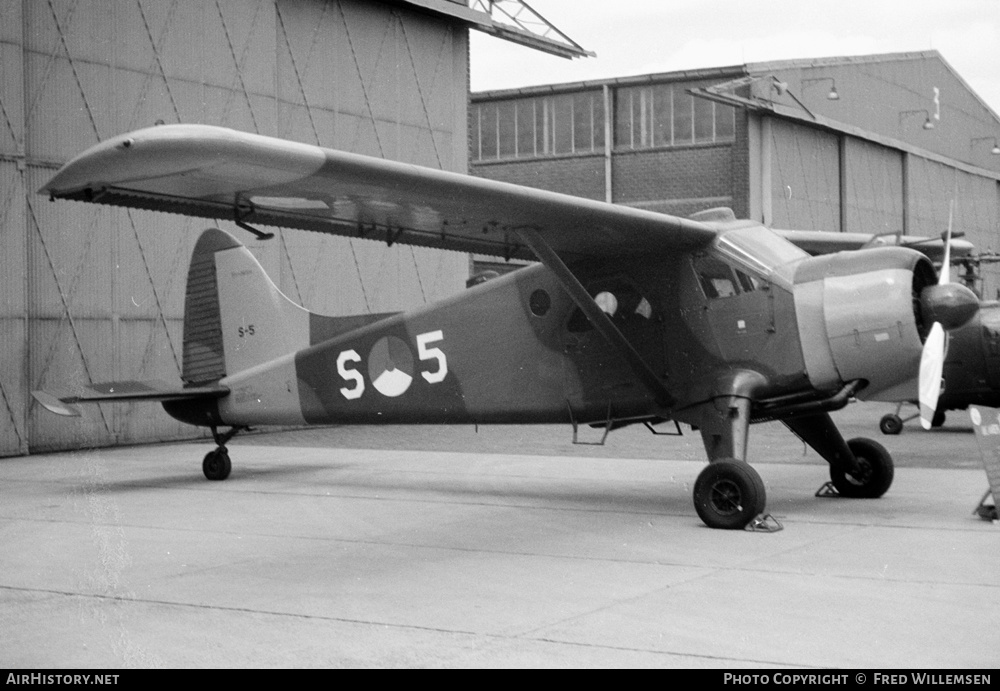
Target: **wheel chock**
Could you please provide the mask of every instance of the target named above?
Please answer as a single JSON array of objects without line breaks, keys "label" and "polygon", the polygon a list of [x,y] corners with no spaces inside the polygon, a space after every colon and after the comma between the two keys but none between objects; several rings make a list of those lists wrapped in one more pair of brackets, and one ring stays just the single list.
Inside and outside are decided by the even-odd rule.
[{"label": "wheel chock", "polygon": [[839,497],[840,495],[836,488],[831,481],[827,481],[824,485],[819,488],[815,494],[816,497]]},{"label": "wheel chock", "polygon": [[783,530],[783,525],[775,518],[770,514],[760,514],[749,522],[744,529],[749,532],[760,532],[773,533]]},{"label": "wheel chock", "polygon": [[981,499],[979,503],[973,511],[973,514],[984,520],[995,522],[1000,521],[1000,514],[996,505],[987,503],[987,500],[992,493],[992,489],[988,489]]},{"label": "wheel chock", "polygon": [[982,520],[990,521],[995,523],[1000,521],[1000,515],[996,506],[988,505],[984,505],[977,507],[975,514],[979,516]]}]

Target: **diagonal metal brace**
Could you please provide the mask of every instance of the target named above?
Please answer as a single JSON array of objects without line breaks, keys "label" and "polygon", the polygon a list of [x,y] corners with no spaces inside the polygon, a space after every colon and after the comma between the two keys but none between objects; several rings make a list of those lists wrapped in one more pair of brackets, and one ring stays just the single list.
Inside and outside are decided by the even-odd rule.
[{"label": "diagonal metal brace", "polygon": [[596,303],[590,294],[535,228],[516,228],[517,234],[547,268],[551,270],[572,299],[598,331],[626,360],[639,380],[645,385],[659,405],[668,408],[674,404],[675,400],[659,377],[614,324],[608,316]]},{"label": "diagonal metal brace", "polygon": [[245,222],[245,219],[251,216],[255,213],[255,207],[252,201],[248,200],[245,201],[249,208],[245,213],[242,209],[240,200],[238,198],[236,203],[233,207],[233,219],[235,224],[239,227],[255,235],[258,239],[262,241],[271,239],[275,237],[274,233],[269,233],[256,229]]}]

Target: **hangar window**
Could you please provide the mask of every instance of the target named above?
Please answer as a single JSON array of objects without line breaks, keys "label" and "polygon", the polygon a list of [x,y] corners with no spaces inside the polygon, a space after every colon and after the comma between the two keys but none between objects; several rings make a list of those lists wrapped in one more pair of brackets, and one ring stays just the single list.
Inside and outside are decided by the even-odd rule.
[{"label": "hangar window", "polygon": [[508,159],[601,151],[604,147],[604,109],[602,91],[589,91],[544,97],[482,102],[476,105],[473,116],[474,151],[478,160]]},{"label": "hangar window", "polygon": [[692,96],[686,91],[701,84],[683,83],[618,88],[615,94],[615,146],[619,148],[635,149],[733,141],[735,128],[735,109],[728,106]]}]

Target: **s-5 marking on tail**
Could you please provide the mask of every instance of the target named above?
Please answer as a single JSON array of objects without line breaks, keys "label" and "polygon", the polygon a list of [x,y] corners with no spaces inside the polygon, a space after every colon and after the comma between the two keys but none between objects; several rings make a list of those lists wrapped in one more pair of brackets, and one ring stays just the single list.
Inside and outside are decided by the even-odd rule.
[{"label": "s-5 marking on tail", "polygon": [[70,395],[36,394],[40,402],[55,413],[71,413],[77,402],[161,398],[168,413],[187,423],[211,427],[218,446],[202,462],[207,478],[221,480],[230,473],[226,442],[243,427],[266,424],[571,423],[615,427],[676,420],[699,430],[710,462],[694,485],[696,513],[712,528],[743,528],[765,511],[765,485],[746,459],[750,423],[778,419],[829,462],[832,483],[843,497],[878,497],[889,489],[894,471],[889,453],[870,439],[844,440],[829,414],[853,397],[892,400],[916,395],[916,378],[924,342],[934,321],[955,329],[975,311],[965,294],[939,296],[930,260],[910,248],[884,247],[813,258],[761,224],[736,220],[727,208],[686,219],[208,126],[172,125],[123,134],[84,152],[62,168],[43,190],[51,197],[309,230],[383,241],[531,259],[541,262],[409,313],[329,318],[308,312],[281,294],[249,252],[233,236],[215,228],[204,231],[191,258],[185,307],[182,388],[132,382],[125,392],[101,383]]}]

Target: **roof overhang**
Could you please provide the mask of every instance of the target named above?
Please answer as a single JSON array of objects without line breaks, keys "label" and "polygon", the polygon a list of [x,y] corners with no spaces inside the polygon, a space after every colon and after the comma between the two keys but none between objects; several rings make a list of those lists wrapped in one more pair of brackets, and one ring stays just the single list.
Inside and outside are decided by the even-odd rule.
[{"label": "roof overhang", "polygon": [[[694,96],[711,100],[755,113],[800,123],[830,132],[853,137],[951,166],[966,172],[1000,181],[1000,173],[970,165],[958,160],[920,148],[903,141],[869,131],[863,128],[837,121],[812,112],[793,94],[788,90],[788,86],[770,74],[754,74],[706,87],[687,89]],[[763,94],[756,90],[759,85],[766,87]]]},{"label": "roof overhang", "polygon": [[561,57],[568,58],[594,56],[593,51],[587,51],[521,0],[472,0],[469,4],[447,0],[381,0],[388,4],[399,5],[439,17],[458,21],[470,28],[516,43]]}]

